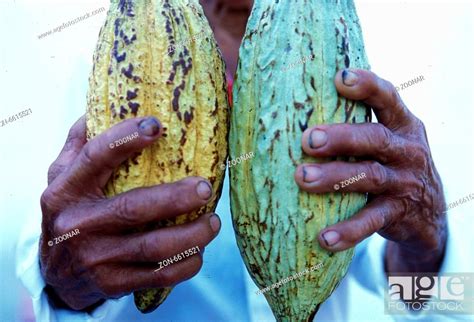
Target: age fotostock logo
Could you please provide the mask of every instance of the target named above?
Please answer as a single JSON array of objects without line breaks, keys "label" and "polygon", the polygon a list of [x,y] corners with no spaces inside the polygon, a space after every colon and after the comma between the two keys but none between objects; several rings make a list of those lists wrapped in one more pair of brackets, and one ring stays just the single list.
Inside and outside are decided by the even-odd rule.
[{"label": "age fotostock logo", "polygon": [[385,314],[406,314],[409,312],[417,312],[426,311],[430,314],[474,314],[474,283],[474,273],[447,273],[439,275],[425,273],[422,275],[405,275],[389,276],[387,291],[385,295],[385,301],[386,305],[385,310]]}]

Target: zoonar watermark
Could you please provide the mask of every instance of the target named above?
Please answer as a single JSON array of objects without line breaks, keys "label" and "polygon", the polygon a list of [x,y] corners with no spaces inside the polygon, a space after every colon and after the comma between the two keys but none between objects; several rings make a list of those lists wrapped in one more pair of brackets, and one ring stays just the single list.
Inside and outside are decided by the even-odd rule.
[{"label": "zoonar watermark", "polygon": [[338,190],[356,182],[364,178],[366,178],[366,174],[363,172],[355,176],[354,176],[348,179],[341,181],[340,184],[335,184],[334,187],[335,190]]},{"label": "zoonar watermark", "polygon": [[135,132],[133,133],[115,141],[109,144],[109,148],[112,149],[134,140],[135,139],[139,137],[139,133],[137,132]]},{"label": "zoonar watermark", "polygon": [[53,237],[54,241],[54,243],[52,240],[48,241],[48,246],[50,246],[50,248],[54,244],[57,244],[66,240],[76,235],[80,234],[80,233],[79,229],[76,229],[72,231],[57,237]]},{"label": "zoonar watermark", "polygon": [[398,86],[395,87],[397,91],[400,91],[413,85],[424,80],[425,80],[423,75],[421,75],[417,77],[417,78],[404,83],[401,83],[399,88]]},{"label": "zoonar watermark", "polygon": [[[226,161],[229,168],[231,168],[231,167],[241,163],[241,162],[249,159],[254,157],[254,153],[253,152],[249,152],[236,158],[236,159]],[[221,164],[220,168],[223,170],[225,170],[226,166],[225,164]]]}]

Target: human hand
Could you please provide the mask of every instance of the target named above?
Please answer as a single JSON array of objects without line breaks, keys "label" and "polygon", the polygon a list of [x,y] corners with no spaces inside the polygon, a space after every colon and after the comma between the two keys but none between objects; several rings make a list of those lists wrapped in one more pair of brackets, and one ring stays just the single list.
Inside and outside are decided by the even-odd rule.
[{"label": "human hand", "polygon": [[325,228],[319,234],[319,242],[322,247],[330,251],[340,251],[353,247],[364,239],[376,232],[388,240],[385,258],[386,268],[389,272],[406,272],[437,271],[443,258],[447,234],[445,211],[446,207],[441,180],[433,162],[423,123],[408,110],[392,84],[365,70],[344,70],[337,73],[335,80],[336,88],[341,95],[353,100],[359,100],[372,107],[380,123],[318,125],[306,130],[302,138],[302,147],[305,153],[314,157],[357,156],[361,161],[351,163],[338,161],[321,164],[303,164],[298,167],[295,174],[295,180],[302,190],[314,193],[335,192],[335,184],[353,177],[357,177],[364,173],[364,177],[343,187],[337,191],[368,193],[368,204],[350,219]]},{"label": "human hand", "polygon": [[[113,172],[120,164],[157,140],[162,133],[160,123],[154,117],[145,117],[126,120],[87,142],[84,116],[71,129],[66,143],[57,160],[51,165],[48,175],[48,186],[41,198],[43,218],[40,242],[40,261],[42,275],[56,297],[72,309],[83,310],[105,299],[121,297],[136,290],[172,286],[194,276],[202,267],[202,254],[188,257],[165,268],[155,272],[159,261],[173,256],[193,247],[204,248],[216,235],[220,228],[220,221],[217,215],[207,213],[191,223],[139,233],[132,232],[134,228],[142,226],[147,223],[175,217],[198,209],[212,199],[211,185],[204,178],[190,177],[176,182],[132,190],[110,198],[104,196],[103,189]],[[137,132],[139,136],[125,144],[109,149],[109,143]],[[77,230],[80,234],[54,245],[48,244],[53,238]]]}]

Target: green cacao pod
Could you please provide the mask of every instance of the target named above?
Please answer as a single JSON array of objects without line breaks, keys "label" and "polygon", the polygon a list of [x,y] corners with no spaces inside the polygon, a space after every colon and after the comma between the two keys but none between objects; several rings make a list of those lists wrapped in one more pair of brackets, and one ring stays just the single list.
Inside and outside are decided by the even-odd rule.
[{"label": "green cacao pod", "polygon": [[[144,116],[156,116],[164,128],[163,136],[139,155],[121,165],[110,179],[105,192],[109,197],[135,188],[176,181],[189,176],[200,176],[209,180],[213,187],[214,197],[208,204],[197,211],[139,229],[148,230],[192,221],[202,214],[214,211],[221,192],[225,169],[220,168],[227,158],[228,115],[229,111],[226,88],[225,67],[208,22],[197,0],[136,0],[112,0],[105,23],[100,32],[94,58],[94,66],[89,81],[87,116],[88,137],[92,138],[125,119]],[[139,290],[134,293],[136,306],[142,312],[151,312],[165,300],[172,288]],[[150,263],[150,275],[158,267],[157,263]]]},{"label": "green cacao pod", "polygon": [[231,160],[252,152],[255,156],[231,168],[231,208],[237,242],[249,273],[259,288],[264,288],[317,265],[320,267],[263,293],[278,321],[309,321],[314,317],[321,303],[326,300],[346,273],[353,255],[353,249],[332,254],[319,246],[317,236],[322,229],[350,217],[363,207],[366,201],[365,194],[343,193],[310,194],[300,190],[293,179],[298,164],[331,161],[331,159],[315,159],[304,155],[301,146],[302,132],[316,124],[370,122],[370,110],[363,105],[339,96],[334,85],[336,71],[346,68],[369,68],[363,44],[362,34],[352,0],[333,1],[317,0],[276,1],[272,0],[255,0],[240,49],[238,69],[233,88],[233,104],[229,145]]}]

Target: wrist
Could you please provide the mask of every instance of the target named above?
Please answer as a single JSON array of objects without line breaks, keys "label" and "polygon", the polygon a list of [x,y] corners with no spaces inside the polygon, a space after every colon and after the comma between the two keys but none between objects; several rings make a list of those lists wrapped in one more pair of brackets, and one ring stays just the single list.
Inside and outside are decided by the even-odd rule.
[{"label": "wrist", "polygon": [[74,308],[69,305],[59,296],[51,285],[46,285],[44,290],[48,297],[48,299],[51,305],[57,308],[67,309],[69,310],[80,311],[90,313],[105,302],[105,299],[102,299],[91,305],[89,305],[83,308],[78,309]]},{"label": "wrist", "polygon": [[422,249],[414,247],[408,247],[392,241],[388,241],[385,251],[384,258],[384,265],[386,273],[413,273],[428,272],[435,273],[439,271],[443,262],[445,251],[446,241],[444,238],[440,243],[439,247],[434,249]]}]

